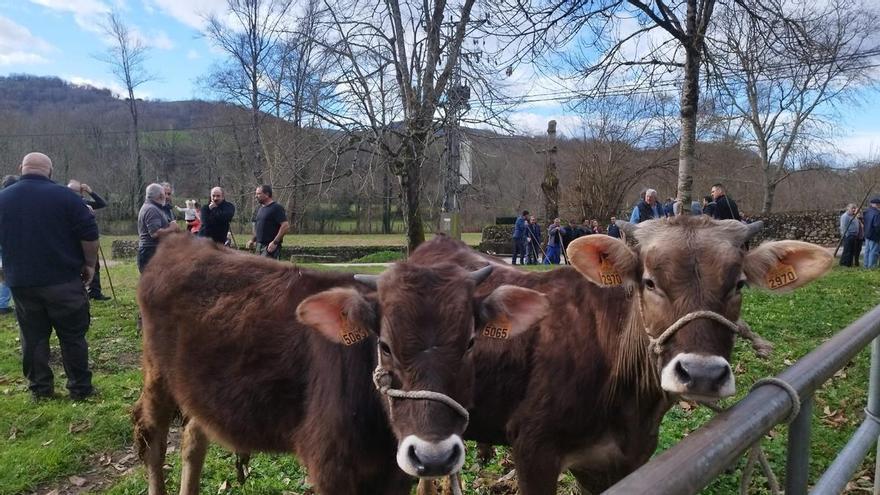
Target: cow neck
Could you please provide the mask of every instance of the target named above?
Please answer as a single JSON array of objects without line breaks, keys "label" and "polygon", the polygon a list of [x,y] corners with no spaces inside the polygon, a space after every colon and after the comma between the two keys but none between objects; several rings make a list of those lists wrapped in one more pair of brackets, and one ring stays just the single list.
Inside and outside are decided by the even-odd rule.
[{"label": "cow neck", "polygon": [[638,404],[648,404],[664,398],[665,394],[660,385],[659,371],[655,365],[648,350],[650,337],[645,331],[645,325],[640,303],[640,298],[633,290],[626,290],[626,308],[623,314],[624,322],[608,322],[610,328],[622,328],[618,338],[613,366],[612,377],[608,401],[612,403],[617,397],[634,398]]}]

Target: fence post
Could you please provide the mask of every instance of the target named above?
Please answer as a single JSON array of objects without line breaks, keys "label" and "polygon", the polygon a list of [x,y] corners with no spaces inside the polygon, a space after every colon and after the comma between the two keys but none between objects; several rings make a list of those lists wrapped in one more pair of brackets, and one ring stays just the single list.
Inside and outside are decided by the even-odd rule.
[{"label": "fence post", "polygon": [[789,426],[787,458],[785,480],[785,495],[801,495],[807,493],[809,467],[811,426],[813,403],[813,397],[801,399],[801,408],[798,415]]}]

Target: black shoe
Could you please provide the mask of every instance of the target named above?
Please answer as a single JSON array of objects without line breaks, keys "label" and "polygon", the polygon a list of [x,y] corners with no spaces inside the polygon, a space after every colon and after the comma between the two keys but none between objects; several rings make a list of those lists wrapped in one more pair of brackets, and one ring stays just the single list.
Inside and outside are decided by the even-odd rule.
[{"label": "black shoe", "polygon": [[101,293],[93,294],[89,294],[90,299],[101,301],[105,301],[111,299],[112,298]]},{"label": "black shoe", "polygon": [[93,388],[88,392],[83,393],[77,392],[78,393],[70,392],[70,399],[76,402],[81,402],[98,395],[97,389]]},{"label": "black shoe", "polygon": [[55,399],[57,395],[53,392],[45,393],[47,392],[35,392],[31,391],[31,400],[34,402],[40,402]]},{"label": "black shoe", "polygon": [[5,308],[0,308],[0,315],[9,314],[13,312],[15,310],[12,308],[7,307]]}]

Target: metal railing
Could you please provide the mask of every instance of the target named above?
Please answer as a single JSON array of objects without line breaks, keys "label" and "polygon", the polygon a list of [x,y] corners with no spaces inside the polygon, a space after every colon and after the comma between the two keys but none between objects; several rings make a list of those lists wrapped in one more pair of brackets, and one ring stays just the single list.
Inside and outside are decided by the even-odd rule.
[{"label": "metal railing", "polygon": [[[775,377],[791,385],[800,399],[801,407],[789,430],[785,488],[786,495],[807,494],[811,418],[814,392],[873,340],[866,418],[836,459],[816,483],[811,494],[836,494],[842,492],[870,448],[878,443],[880,429],[880,351],[880,307],[879,305]],[[750,446],[759,441],[776,425],[786,419],[793,406],[789,393],[777,385],[765,384],[754,389],[739,402],[607,490],[605,494],[665,494],[680,495],[697,493],[739,458]],[[875,473],[874,495],[880,495],[880,459],[880,455]]]}]

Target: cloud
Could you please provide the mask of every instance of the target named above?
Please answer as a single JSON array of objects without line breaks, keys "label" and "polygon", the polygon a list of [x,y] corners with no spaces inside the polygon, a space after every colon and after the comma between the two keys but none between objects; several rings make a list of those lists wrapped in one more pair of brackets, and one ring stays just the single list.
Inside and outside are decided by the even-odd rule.
[{"label": "cloud", "polygon": [[200,56],[199,52],[194,49],[190,49],[186,54],[186,58],[189,60],[196,60],[200,58]]},{"label": "cloud", "polygon": [[204,16],[212,14],[218,14],[225,12],[227,5],[225,0],[192,0],[188,1],[172,0],[145,0],[146,8],[161,12],[177,20],[182,23],[195,29],[200,30],[204,27]]},{"label": "cloud", "polygon": [[28,65],[49,63],[45,56],[56,49],[44,40],[35,36],[26,28],[5,17],[0,16],[0,66],[9,65]]},{"label": "cloud", "polygon": [[145,37],[142,40],[145,45],[150,47],[162,50],[171,50],[174,48],[174,44],[168,35],[164,31],[158,30],[160,31],[154,31],[151,36]]},{"label": "cloud", "polygon": [[33,3],[55,11],[73,14],[76,23],[84,30],[96,33],[102,32],[100,25],[105,15],[112,10],[105,2],[98,0],[29,0]]},{"label": "cloud", "polygon": [[[101,89],[108,89],[118,98],[122,98],[128,93],[123,86],[117,82],[113,81],[96,80],[79,76],[63,75],[61,78],[68,81],[73,84],[80,85],[90,86]],[[149,95],[141,91],[135,92],[136,98],[148,98]]]}]

